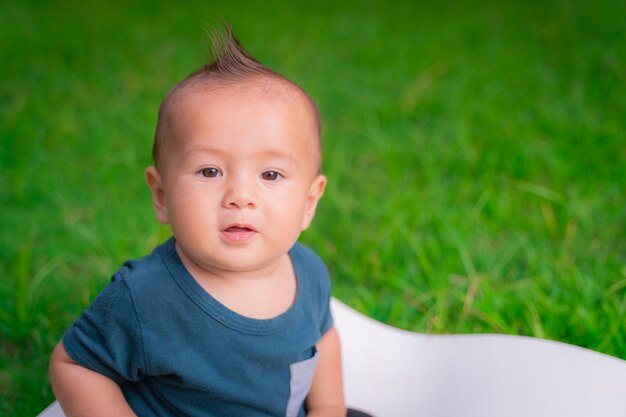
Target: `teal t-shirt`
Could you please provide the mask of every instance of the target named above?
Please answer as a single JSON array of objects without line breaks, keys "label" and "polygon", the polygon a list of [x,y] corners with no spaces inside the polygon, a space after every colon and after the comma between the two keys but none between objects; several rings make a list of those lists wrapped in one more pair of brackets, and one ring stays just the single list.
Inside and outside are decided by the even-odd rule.
[{"label": "teal t-shirt", "polygon": [[239,416],[243,417],[266,416],[304,416],[303,401],[310,387],[317,360],[315,345],[332,325],[329,303],[331,294],[328,272],[324,264],[314,252],[298,243],[289,252],[297,279],[297,292],[294,303],[286,312],[272,319],[262,320],[248,318],[231,311],[212,297],[193,279],[176,254],[173,237],[143,259],[126,262],[92,304],[65,333],[63,340],[66,351],[78,364],[103,374],[119,383],[128,402],[139,416]]}]

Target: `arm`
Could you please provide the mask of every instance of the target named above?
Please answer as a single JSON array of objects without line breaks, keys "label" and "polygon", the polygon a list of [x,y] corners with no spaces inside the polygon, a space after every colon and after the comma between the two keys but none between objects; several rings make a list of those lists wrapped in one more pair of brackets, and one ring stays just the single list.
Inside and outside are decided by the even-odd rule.
[{"label": "arm", "polygon": [[319,354],[319,360],[317,369],[313,381],[311,389],[307,397],[306,402],[308,412],[307,417],[335,417],[346,417],[346,410],[343,392],[342,370],[340,344],[339,336],[333,326],[322,338],[317,346]]},{"label": "arm", "polygon": [[111,416],[129,417],[136,416],[126,401],[118,384],[105,376],[78,365],[67,353],[61,341],[59,342],[53,352],[50,362],[50,377],[53,390],[67,417],[82,416],[86,417]]}]

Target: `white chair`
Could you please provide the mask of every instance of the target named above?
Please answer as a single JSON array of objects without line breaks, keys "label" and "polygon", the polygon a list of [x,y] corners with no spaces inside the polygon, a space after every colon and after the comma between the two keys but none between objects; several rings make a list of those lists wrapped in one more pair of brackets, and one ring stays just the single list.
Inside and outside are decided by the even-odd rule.
[{"label": "white chair", "polygon": [[348,405],[369,412],[377,417],[597,417],[626,417],[626,361],[571,345],[528,337],[499,335],[425,335],[400,330],[375,321],[354,311],[337,300],[333,300],[332,307],[336,326],[342,341],[345,392]]},{"label": "white chair", "polygon": [[[567,344],[520,336],[490,335],[426,335],[400,330],[373,320],[353,310],[334,298],[331,306],[342,343],[345,395],[349,406],[366,411],[377,417],[577,417],[626,417],[626,361]],[[62,410],[56,402],[41,413],[38,417],[64,417]]]},{"label": "white chair", "polygon": [[40,413],[37,417],[65,417],[65,415],[62,410],[59,403],[55,401]]}]

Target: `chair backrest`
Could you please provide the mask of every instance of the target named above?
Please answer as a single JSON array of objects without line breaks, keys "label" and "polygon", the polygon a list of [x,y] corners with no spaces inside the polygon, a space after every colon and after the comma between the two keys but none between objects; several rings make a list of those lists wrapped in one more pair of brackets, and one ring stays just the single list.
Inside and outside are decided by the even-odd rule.
[{"label": "chair backrest", "polygon": [[375,321],[355,311],[338,301],[333,299],[332,306],[336,326],[342,342],[344,381],[348,405],[371,413],[377,417],[413,417],[418,416],[441,417],[622,417],[626,416],[626,362],[594,351],[562,343],[520,336],[492,335],[425,335],[400,330]]}]

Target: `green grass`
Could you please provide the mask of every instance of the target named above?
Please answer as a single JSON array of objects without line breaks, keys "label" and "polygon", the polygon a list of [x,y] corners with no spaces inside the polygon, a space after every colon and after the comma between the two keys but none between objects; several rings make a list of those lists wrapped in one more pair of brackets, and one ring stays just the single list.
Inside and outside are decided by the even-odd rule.
[{"label": "green grass", "polygon": [[231,21],[243,42],[261,61],[299,83],[317,99],[324,118],[325,171],[331,181],[313,226],[302,238],[328,261],[337,297],[378,319],[421,332],[491,332],[528,335],[568,342],[626,359],[626,27],[626,4],[620,1],[476,2],[470,5],[460,0],[441,5],[400,2],[286,2],[281,6],[259,1],[229,6],[222,2],[198,1],[175,7],[147,2],[1,2],[0,16],[0,415],[31,416],[53,399],[47,379],[47,357],[64,330],[97,293],[124,260],[144,255],[169,235],[154,219],[142,171],[150,161],[150,148],[159,102],[170,86],[206,60],[204,27],[223,17]]}]

